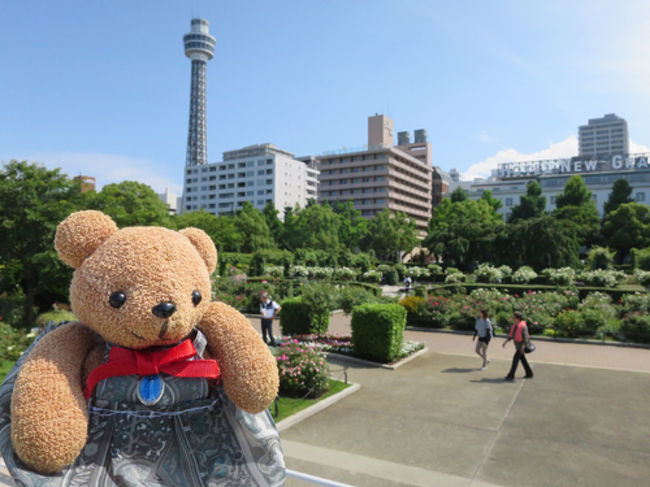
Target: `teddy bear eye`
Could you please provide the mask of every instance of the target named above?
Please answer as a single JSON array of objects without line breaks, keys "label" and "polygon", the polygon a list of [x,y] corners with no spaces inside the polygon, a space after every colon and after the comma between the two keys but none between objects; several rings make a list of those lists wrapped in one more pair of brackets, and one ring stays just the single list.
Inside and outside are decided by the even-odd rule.
[{"label": "teddy bear eye", "polygon": [[202,298],[200,292],[195,290],[195,291],[192,292],[192,301],[195,306],[196,306],[201,302]]},{"label": "teddy bear eye", "polygon": [[117,291],[113,293],[112,293],[109,299],[109,303],[112,307],[116,308],[120,308],[125,302],[126,298],[125,294],[121,291]]}]

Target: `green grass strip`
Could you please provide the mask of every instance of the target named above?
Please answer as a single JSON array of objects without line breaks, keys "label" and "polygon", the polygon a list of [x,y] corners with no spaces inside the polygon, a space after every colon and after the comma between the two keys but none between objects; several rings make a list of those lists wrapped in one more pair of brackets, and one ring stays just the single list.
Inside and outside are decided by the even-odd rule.
[{"label": "green grass strip", "polygon": [[351,385],[343,382],[332,379],[328,379],[329,391],[317,399],[308,399],[284,397],[280,397],[278,403],[278,417],[275,416],[275,406],[273,403],[269,409],[276,422],[278,422],[314,404],[343,390]]}]

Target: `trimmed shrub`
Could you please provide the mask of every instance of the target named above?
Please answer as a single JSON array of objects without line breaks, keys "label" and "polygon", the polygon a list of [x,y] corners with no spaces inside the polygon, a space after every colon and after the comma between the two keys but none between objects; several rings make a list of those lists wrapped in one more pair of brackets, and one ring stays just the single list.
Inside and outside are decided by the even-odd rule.
[{"label": "trimmed shrub", "polygon": [[528,283],[532,281],[538,277],[538,275],[531,267],[527,266],[523,266],[513,273],[511,277],[511,281],[516,284],[524,284]]},{"label": "trimmed shrub", "polygon": [[482,264],[474,271],[474,275],[477,281],[477,282],[492,283],[499,283],[502,281],[503,275],[499,269],[488,264]]},{"label": "trimmed shrub", "polygon": [[507,265],[502,265],[498,267],[498,269],[502,275],[502,279],[511,277],[511,276],[513,272],[511,267]]},{"label": "trimmed shrub", "polygon": [[341,280],[353,280],[356,276],[356,272],[348,267],[340,267],[334,269],[333,274],[334,279]]},{"label": "trimmed shrub", "polygon": [[283,333],[291,335],[300,334],[325,333],[329,322],[329,311],[319,314],[311,313],[309,305],[304,302],[302,295],[284,300],[281,304],[282,309],[280,315],[280,324]]},{"label": "trimmed shrub", "polygon": [[445,284],[455,284],[459,283],[466,282],[467,278],[467,276],[461,272],[457,271],[458,272],[448,273],[445,279]]},{"label": "trimmed shrub", "polygon": [[281,395],[292,397],[317,398],[327,391],[329,370],[328,366],[323,355],[313,348],[299,343],[296,339],[282,344],[276,357],[280,381],[279,391]]},{"label": "trimmed shrub", "polygon": [[593,286],[613,288],[618,285],[619,280],[624,279],[626,275],[621,271],[597,269],[595,270],[587,271],[580,273],[578,277],[589,285]]},{"label": "trimmed shrub", "polygon": [[430,321],[432,317],[431,313],[428,309],[427,302],[424,297],[416,296],[406,296],[399,301],[399,304],[405,308],[407,312],[407,324],[416,325],[421,325]]},{"label": "trimmed shrub", "polygon": [[634,312],[625,316],[620,327],[620,331],[625,337],[627,339],[631,341],[643,343],[650,343],[650,317],[646,314],[638,312]]},{"label": "trimmed shrub", "polygon": [[406,322],[406,309],[398,304],[380,304],[368,303],[354,308],[351,321],[352,337],[355,351],[358,355],[382,362],[389,362],[397,357],[401,350],[403,339],[403,333]]},{"label": "trimmed shrub", "polygon": [[290,277],[297,278],[305,278],[309,276],[309,271],[307,267],[302,265],[295,265],[291,267],[290,266],[289,275]]},{"label": "trimmed shrub", "polygon": [[640,269],[636,269],[634,273],[634,276],[637,281],[642,285],[647,288],[650,287],[650,271],[645,271]]},{"label": "trimmed shrub", "polygon": [[642,249],[632,249],[631,253],[633,258],[633,266],[646,271],[650,271],[650,247]]},{"label": "trimmed shrub", "polygon": [[283,277],[284,273],[284,266],[266,265],[264,267],[264,275],[270,276],[273,277]]},{"label": "trimmed shrub", "polygon": [[411,267],[407,267],[406,271],[405,271],[407,275],[411,276],[413,280],[420,279],[425,278],[425,279],[429,277],[429,270],[425,268],[416,266],[409,266]]},{"label": "trimmed shrub", "polygon": [[397,271],[393,267],[389,265],[384,264],[377,266],[377,270],[382,273],[383,279],[385,284],[392,285],[396,285],[399,281],[399,276]]},{"label": "trimmed shrub", "polygon": [[362,281],[371,283],[375,283],[377,284],[381,282],[382,277],[382,273],[376,270],[370,270],[363,273],[360,278]]},{"label": "trimmed shrub", "polygon": [[543,270],[542,274],[548,283],[550,284],[562,286],[568,286],[572,284],[575,280],[576,273],[572,268],[568,267],[564,267],[562,268],[548,268]]},{"label": "trimmed shrub", "polygon": [[603,247],[593,247],[589,252],[587,258],[587,262],[589,269],[593,270],[600,269],[610,269],[614,261],[615,254],[607,248]]}]

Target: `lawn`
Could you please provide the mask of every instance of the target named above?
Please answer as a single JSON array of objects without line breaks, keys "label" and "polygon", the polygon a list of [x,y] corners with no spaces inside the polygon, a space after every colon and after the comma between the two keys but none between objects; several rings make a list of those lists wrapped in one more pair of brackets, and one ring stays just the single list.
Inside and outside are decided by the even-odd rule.
[{"label": "lawn", "polygon": [[280,397],[278,401],[278,416],[275,415],[275,403],[270,406],[270,411],[275,421],[278,422],[314,404],[343,390],[351,385],[343,382],[332,379],[328,379],[329,391],[317,399],[306,399],[298,398]]}]

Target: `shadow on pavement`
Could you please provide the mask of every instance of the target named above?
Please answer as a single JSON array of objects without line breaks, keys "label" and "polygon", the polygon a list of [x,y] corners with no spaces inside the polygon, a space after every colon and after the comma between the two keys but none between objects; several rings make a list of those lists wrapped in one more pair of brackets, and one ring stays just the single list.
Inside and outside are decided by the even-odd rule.
[{"label": "shadow on pavement", "polygon": [[440,371],[443,373],[466,373],[475,372],[479,369],[475,368],[459,368],[453,367],[455,368],[450,368]]},{"label": "shadow on pavement", "polygon": [[[499,377],[501,378],[488,378],[474,379],[470,380],[470,382],[477,383],[512,383],[510,382],[505,381],[503,377]],[[514,383],[514,381],[511,382]]]}]

